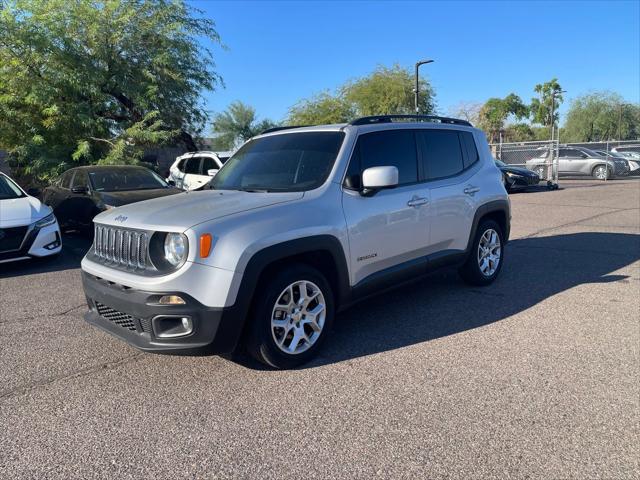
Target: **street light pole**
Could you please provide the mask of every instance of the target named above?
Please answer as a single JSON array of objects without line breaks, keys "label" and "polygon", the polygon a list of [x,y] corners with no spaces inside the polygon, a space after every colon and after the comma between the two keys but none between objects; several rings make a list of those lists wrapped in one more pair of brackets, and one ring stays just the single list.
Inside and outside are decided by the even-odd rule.
[{"label": "street light pole", "polygon": [[566,92],[565,90],[557,90],[552,93],[551,120],[551,148],[556,150],[555,159],[552,154],[552,181],[556,186],[558,183],[558,167],[557,165],[559,149],[559,126],[558,129],[558,140],[556,144],[558,148],[554,148],[554,142],[555,120],[555,101],[557,97]]},{"label": "street light pole", "polygon": [[419,110],[419,67],[422,65],[435,62],[432,60],[423,60],[425,61],[420,61],[415,64],[415,81],[414,98],[416,116],[420,113]]}]

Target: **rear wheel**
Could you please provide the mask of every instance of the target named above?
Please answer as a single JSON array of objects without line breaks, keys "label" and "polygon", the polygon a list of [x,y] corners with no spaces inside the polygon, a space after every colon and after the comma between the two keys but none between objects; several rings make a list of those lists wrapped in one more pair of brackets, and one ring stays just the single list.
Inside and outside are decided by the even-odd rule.
[{"label": "rear wheel", "polygon": [[546,171],[547,171],[546,167],[542,166],[539,166],[533,169],[533,171],[539,175],[540,179],[545,179],[547,178]]},{"label": "rear wheel", "polygon": [[279,272],[273,277],[261,283],[257,296],[247,346],[248,350],[256,359],[273,367],[282,369],[294,368],[310,360],[316,355],[332,326],[334,315],[333,294],[325,277],[315,269],[304,265],[294,265]]},{"label": "rear wheel", "polygon": [[464,281],[470,284],[481,286],[490,284],[496,279],[502,267],[504,252],[504,245],[502,229],[494,220],[484,220],[479,225],[472,243],[468,258],[464,265],[460,268],[459,272]]}]

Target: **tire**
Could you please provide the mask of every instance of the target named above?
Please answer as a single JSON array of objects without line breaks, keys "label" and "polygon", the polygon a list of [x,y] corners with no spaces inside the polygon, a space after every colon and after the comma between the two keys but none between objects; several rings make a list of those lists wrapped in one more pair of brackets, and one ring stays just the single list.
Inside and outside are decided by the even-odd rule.
[{"label": "tire", "polygon": [[543,166],[538,166],[533,169],[534,172],[537,173],[541,180],[547,178],[547,173],[546,175],[547,169],[547,168]]},{"label": "tire", "polygon": [[605,165],[598,165],[592,169],[592,175],[595,179],[604,181],[610,179],[611,177],[611,170]]},{"label": "tire", "polygon": [[[267,280],[260,283],[255,299],[249,334],[246,343],[248,352],[259,361],[277,369],[289,369],[297,367],[307,362],[316,356],[332,327],[335,314],[334,300],[330,285],[322,274],[314,268],[301,264],[296,264],[281,270]],[[300,294],[305,289],[308,296],[316,296],[305,306]],[[313,312],[315,322],[310,320]]]},{"label": "tire", "polygon": [[[484,220],[480,222],[472,242],[468,258],[463,266],[459,269],[459,273],[463,280],[470,285],[481,286],[489,285],[496,279],[500,272],[504,261],[504,241],[502,229],[494,220]],[[490,249],[489,254],[495,256],[497,252],[497,264],[485,255],[487,240]],[[492,231],[497,237],[498,242],[496,246],[491,247],[492,241]],[[482,254],[487,261],[486,265],[480,257]],[[480,246],[481,242],[483,243],[482,252]]]}]

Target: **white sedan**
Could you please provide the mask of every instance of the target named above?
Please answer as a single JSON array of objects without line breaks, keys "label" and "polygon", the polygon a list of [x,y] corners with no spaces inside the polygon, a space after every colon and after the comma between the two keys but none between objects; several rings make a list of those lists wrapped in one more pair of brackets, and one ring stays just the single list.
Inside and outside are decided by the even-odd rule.
[{"label": "white sedan", "polygon": [[8,176],[0,172],[0,264],[8,262],[38,257],[43,257],[58,254],[62,248],[61,234],[58,223],[50,207],[46,206],[36,198],[29,195]]}]

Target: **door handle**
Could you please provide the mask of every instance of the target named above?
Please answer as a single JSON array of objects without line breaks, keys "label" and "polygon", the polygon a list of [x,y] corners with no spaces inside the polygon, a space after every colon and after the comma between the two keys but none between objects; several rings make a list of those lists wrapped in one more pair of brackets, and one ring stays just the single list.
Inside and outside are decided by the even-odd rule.
[{"label": "door handle", "polygon": [[427,198],[421,197],[413,197],[412,199],[407,202],[407,206],[414,207],[418,207],[422,205],[427,204],[429,200]]},{"label": "door handle", "polygon": [[464,187],[466,188],[462,191],[466,194],[472,196],[481,189],[479,188],[474,186],[468,185],[470,186]]}]

